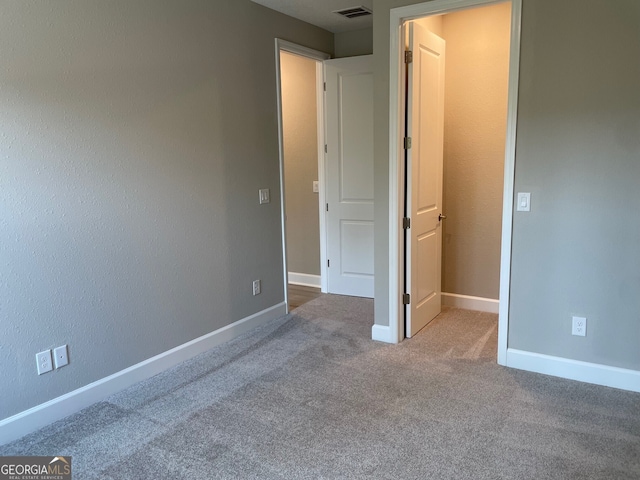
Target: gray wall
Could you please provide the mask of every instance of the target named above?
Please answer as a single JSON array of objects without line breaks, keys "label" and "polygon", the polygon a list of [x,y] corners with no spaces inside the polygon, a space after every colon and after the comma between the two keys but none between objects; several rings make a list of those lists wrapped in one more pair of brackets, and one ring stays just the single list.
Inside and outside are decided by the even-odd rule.
[{"label": "gray wall", "polygon": [[510,27],[510,2],[442,15],[442,36],[446,41],[443,210],[448,215],[443,225],[442,292],[494,299],[499,299],[499,286],[503,184],[508,88]]},{"label": "gray wall", "polygon": [[[514,219],[509,347],[620,367],[640,370],[640,221],[638,216],[640,168],[640,4],[637,0],[527,0],[524,4],[523,19],[520,96],[516,160],[516,191],[532,192],[531,213],[515,212]],[[572,314],[588,317],[587,338],[570,336]]]},{"label": "gray wall", "polygon": [[[279,37],[328,52],[333,51],[333,35],[245,0],[196,1],[118,0],[67,0],[55,3],[26,1],[2,3],[0,22],[0,192],[2,220],[0,231],[0,322],[3,337],[0,346],[1,419],[75,389],[283,301],[275,72],[274,37]],[[43,376],[36,376],[35,352],[63,344],[69,344],[71,365]],[[258,188],[271,188],[272,204],[258,205]],[[251,296],[251,280],[262,278],[262,295]]]},{"label": "gray wall", "polygon": [[373,28],[364,29],[348,32],[334,33],[335,42],[335,58],[337,58],[373,54]]},{"label": "gray wall", "polygon": [[313,193],[313,181],[318,180],[318,144],[316,74],[316,61],[289,53],[283,51],[281,59],[282,106],[283,124],[285,191],[287,254],[288,268],[289,272],[320,275],[319,193]]},{"label": "gray wall", "polygon": [[[640,190],[637,186],[640,175],[640,96],[637,91],[640,79],[640,4],[635,0],[524,0],[515,189],[532,192],[532,212],[514,214],[509,348],[640,370],[640,317],[640,275],[640,222],[637,218]],[[419,2],[396,0],[374,0],[375,99],[376,271],[376,324],[388,325],[388,197],[389,8]],[[571,336],[571,314],[588,316],[588,332],[585,338]]]}]

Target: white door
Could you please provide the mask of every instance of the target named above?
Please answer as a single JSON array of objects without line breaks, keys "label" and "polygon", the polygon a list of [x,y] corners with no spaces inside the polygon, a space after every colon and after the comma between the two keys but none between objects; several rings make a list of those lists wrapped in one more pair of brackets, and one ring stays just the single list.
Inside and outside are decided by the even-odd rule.
[{"label": "white door", "polygon": [[411,145],[407,152],[407,210],[411,223],[406,236],[406,274],[407,290],[410,294],[410,303],[406,310],[406,337],[412,337],[441,312],[441,258],[442,232],[440,216],[442,211],[443,140],[445,42],[441,38],[411,21],[409,25],[409,45],[412,52],[412,61],[408,66],[407,115],[407,136],[411,138]]},{"label": "white door", "polygon": [[374,217],[373,154],[373,55],[329,60],[325,61],[326,101],[326,183],[327,271],[327,289],[329,293],[373,298],[374,289],[373,221]]}]

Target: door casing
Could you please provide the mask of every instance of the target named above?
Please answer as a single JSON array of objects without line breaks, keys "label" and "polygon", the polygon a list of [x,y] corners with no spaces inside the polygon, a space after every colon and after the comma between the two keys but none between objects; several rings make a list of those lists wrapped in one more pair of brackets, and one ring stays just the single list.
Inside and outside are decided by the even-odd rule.
[{"label": "door casing", "polygon": [[289,312],[288,293],[288,276],[286,236],[286,217],[284,175],[284,139],[282,112],[280,51],[283,51],[308,58],[316,61],[316,75],[318,146],[318,159],[319,213],[321,277],[321,292],[327,292],[326,251],[326,231],[325,218],[322,207],[325,203],[325,181],[324,148],[325,122],[323,85],[324,81],[323,61],[331,58],[329,54],[296,44],[276,37],[275,41],[276,87],[278,126],[279,161],[282,241],[283,257],[283,278],[284,298],[287,313]]},{"label": "door casing", "polygon": [[[404,340],[404,306],[401,301],[403,292],[404,258],[403,231],[401,227],[404,191],[403,148],[402,144],[404,123],[403,62],[402,24],[406,21],[432,15],[444,14],[466,9],[501,3],[505,0],[434,0],[390,10],[390,67],[389,134],[389,291],[389,328],[384,332],[374,324],[373,339],[394,343]],[[507,130],[505,153],[500,276],[500,295],[497,362],[506,366],[510,278],[515,160],[521,27],[522,0],[507,0],[511,2],[510,64],[509,68]]]}]

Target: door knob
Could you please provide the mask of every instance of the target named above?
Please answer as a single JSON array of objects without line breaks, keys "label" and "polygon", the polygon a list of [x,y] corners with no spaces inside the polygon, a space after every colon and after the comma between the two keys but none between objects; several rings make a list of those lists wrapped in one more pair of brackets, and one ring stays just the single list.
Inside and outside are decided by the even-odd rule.
[{"label": "door knob", "polygon": [[442,214],[439,214],[439,221],[440,221],[447,218],[447,216]]}]

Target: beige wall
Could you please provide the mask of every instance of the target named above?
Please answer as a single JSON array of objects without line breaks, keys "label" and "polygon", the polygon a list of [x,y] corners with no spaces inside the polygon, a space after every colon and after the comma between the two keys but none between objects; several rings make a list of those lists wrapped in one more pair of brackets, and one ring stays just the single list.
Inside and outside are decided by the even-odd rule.
[{"label": "beige wall", "polygon": [[318,179],[317,111],[316,78],[316,61],[285,52],[281,52],[282,106],[283,124],[286,224],[288,271],[298,273],[320,275],[319,193],[313,193],[312,182]]},{"label": "beige wall", "polygon": [[443,15],[442,34],[446,44],[443,212],[448,216],[443,225],[442,292],[499,299],[499,284],[503,183],[508,84],[511,3],[495,5]]},{"label": "beige wall", "polygon": [[430,31],[443,38],[443,23],[444,15],[434,15],[432,16],[425,17],[414,20],[416,22],[424,28]]}]

